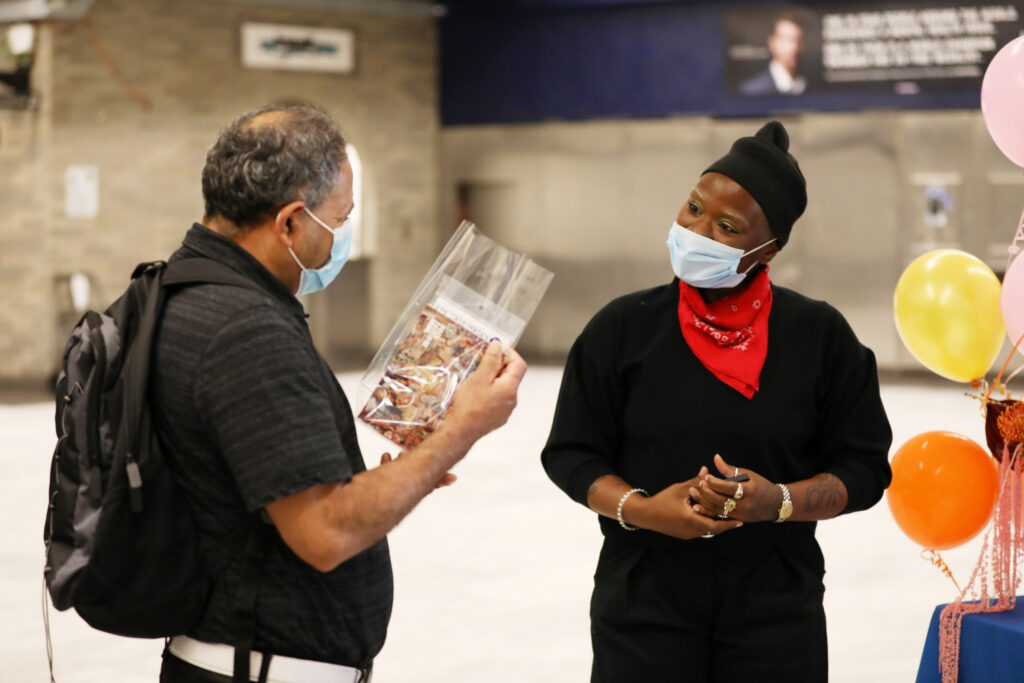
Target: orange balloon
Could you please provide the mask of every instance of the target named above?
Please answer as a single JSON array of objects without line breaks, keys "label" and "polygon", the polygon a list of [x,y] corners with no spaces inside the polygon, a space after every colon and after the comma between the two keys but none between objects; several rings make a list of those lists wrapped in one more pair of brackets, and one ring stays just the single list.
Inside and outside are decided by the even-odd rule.
[{"label": "orange balloon", "polygon": [[999,474],[995,460],[977,443],[957,433],[940,431],[932,431],[915,436],[898,449],[892,460],[893,479],[887,493],[888,504],[897,524],[909,538],[927,549],[943,550],[962,545],[983,530],[992,516],[998,496]]}]

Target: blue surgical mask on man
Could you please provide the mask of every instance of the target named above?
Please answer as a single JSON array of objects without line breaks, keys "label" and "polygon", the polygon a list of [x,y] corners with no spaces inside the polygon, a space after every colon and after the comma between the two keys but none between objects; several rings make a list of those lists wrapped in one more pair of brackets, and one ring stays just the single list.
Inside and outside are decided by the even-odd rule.
[{"label": "blue surgical mask on man", "polygon": [[348,220],[341,226],[335,229],[331,228],[311,212],[308,208],[304,206],[304,211],[318,224],[333,234],[333,242],[330,257],[324,265],[315,269],[308,268],[300,262],[290,246],[289,251],[302,270],[299,285],[296,296],[313,293],[325,289],[338,275],[346,263],[350,255],[352,238],[352,230]]},{"label": "blue surgical mask on man", "polygon": [[741,284],[755,264],[742,273],[736,272],[742,258],[763,248],[776,240],[774,238],[750,251],[745,252],[740,249],[726,245],[687,229],[674,222],[669,233],[668,243],[673,271],[679,279],[694,287],[701,288],[730,288]]}]

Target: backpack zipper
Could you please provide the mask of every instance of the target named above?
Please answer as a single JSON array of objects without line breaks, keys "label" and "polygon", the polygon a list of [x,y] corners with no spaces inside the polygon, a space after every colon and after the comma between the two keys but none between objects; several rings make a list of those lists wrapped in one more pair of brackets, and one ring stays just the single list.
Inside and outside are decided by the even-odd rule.
[{"label": "backpack zipper", "polygon": [[131,508],[134,513],[141,513],[143,508],[142,491],[142,479],[140,470],[138,464],[134,458],[133,454],[129,452],[126,457],[126,472],[128,479],[130,490],[129,489]]}]

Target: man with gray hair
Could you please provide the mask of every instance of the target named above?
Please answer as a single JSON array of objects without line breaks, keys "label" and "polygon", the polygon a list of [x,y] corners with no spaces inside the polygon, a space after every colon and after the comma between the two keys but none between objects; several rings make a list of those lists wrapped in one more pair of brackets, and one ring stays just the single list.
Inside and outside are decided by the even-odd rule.
[{"label": "man with gray hair", "polygon": [[[203,171],[204,221],[191,227],[171,261],[200,257],[223,263],[252,282],[250,287],[209,284],[190,285],[169,294],[154,346],[151,400],[161,442],[195,519],[201,548],[214,583],[205,613],[188,633],[172,638],[164,654],[161,682],[214,681],[250,680],[237,674],[235,645],[246,626],[238,605],[249,604],[251,656],[245,665],[272,681],[365,681],[384,640],[392,606],[392,576],[386,535],[429,491],[452,480],[448,472],[481,436],[505,423],[512,411],[526,365],[514,351],[504,363],[500,344],[492,342],[478,369],[461,384],[446,420],[419,446],[367,472],[357,442],[352,413],[338,383],[313,344],[298,295],[326,288],[348,259],[351,234],[346,221],[353,209],[352,169],[346,158],[344,140],[331,118],[311,105],[270,106],[239,118],[226,129],[210,151]],[[242,553],[237,539],[254,529]]]}]

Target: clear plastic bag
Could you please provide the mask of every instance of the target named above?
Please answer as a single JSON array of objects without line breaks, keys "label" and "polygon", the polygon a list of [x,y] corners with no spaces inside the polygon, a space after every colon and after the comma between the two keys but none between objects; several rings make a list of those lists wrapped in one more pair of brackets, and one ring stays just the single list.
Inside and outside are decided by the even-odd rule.
[{"label": "clear plastic bag", "polygon": [[490,340],[498,339],[506,349],[515,347],[554,275],[522,254],[514,253],[481,234],[471,222],[464,221],[436,260],[374,358],[360,382],[358,400],[363,406],[358,417],[390,440],[408,449],[418,444],[435,429],[446,414],[458,383],[475,369]]}]

